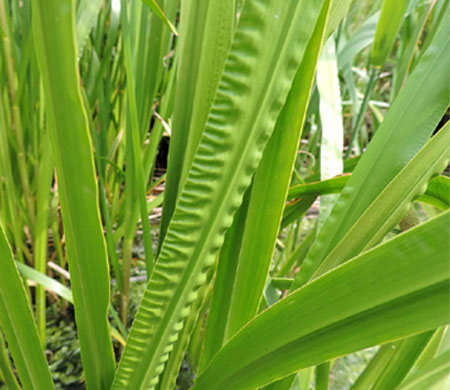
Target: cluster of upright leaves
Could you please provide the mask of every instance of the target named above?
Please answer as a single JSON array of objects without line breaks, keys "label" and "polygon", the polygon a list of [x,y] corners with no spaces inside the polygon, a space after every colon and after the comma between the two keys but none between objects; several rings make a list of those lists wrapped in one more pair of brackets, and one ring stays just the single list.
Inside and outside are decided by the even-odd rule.
[{"label": "cluster of upright leaves", "polygon": [[[169,49],[178,1],[145,1],[155,14],[138,2],[112,2],[106,13],[101,11],[103,1],[79,2],[76,13],[73,0],[32,1],[33,38],[52,153],[42,152],[39,165],[43,185],[37,193],[37,211],[35,215],[26,165],[19,157],[19,178],[30,221],[37,215],[36,269],[45,273],[48,190],[55,164],[79,339],[87,389],[172,389],[185,351],[197,374],[194,389],[289,390],[298,384],[309,388],[316,364],[316,389],[327,389],[331,360],[367,347],[384,344],[355,384],[353,388],[406,389],[440,386],[447,381],[448,351],[442,343],[449,317],[449,179],[440,175],[450,162],[450,126],[448,122],[430,139],[449,106],[450,81],[449,76],[450,12],[447,2],[418,9],[419,21],[413,45],[402,48],[392,101],[384,119],[370,100],[381,67],[385,65],[406,14],[415,13],[414,3],[383,1],[380,14],[375,13],[342,45],[342,33],[351,0],[287,1],[268,0],[181,2],[179,32],[174,62],[168,72],[161,64]],[[53,389],[41,345],[45,333],[45,294],[40,290],[39,340],[24,290],[4,232],[0,228],[0,257],[6,271],[0,274],[0,321],[24,389]],[[116,372],[107,317],[109,298],[108,256],[121,294],[121,318],[126,327],[132,246],[139,215],[142,223],[149,281]],[[148,225],[147,186],[164,123],[151,121],[154,98],[166,88],[160,104],[163,115],[174,115],[161,229],[155,264]],[[389,240],[383,241],[402,220],[415,199],[439,207],[434,218]],[[356,115],[348,135],[347,155],[367,148],[360,157],[342,161],[343,119],[337,71],[341,71]],[[361,101],[350,68],[359,51],[372,43],[369,75]],[[320,173],[302,179],[298,153],[302,130],[309,139],[308,152],[320,153]],[[295,245],[301,218],[317,197],[321,195],[319,222],[299,245]],[[10,120],[0,108],[0,125],[14,124],[19,133],[21,118],[13,81],[6,96],[11,100]],[[368,107],[380,123],[369,144],[364,119]],[[0,0],[2,34],[9,38],[8,7]],[[321,141],[311,125],[304,120],[311,111],[320,119]],[[0,161],[11,173],[9,150],[0,142]],[[288,234],[282,256],[276,256],[277,241],[286,226]],[[110,79],[127,85],[109,101]],[[51,286],[41,275],[21,264],[21,272]],[[121,50],[109,66],[107,60],[98,65],[96,55],[112,56],[117,47]],[[21,243],[20,230],[11,222],[10,238]],[[417,42],[427,22],[428,36],[420,51]],[[123,256],[119,262],[115,246],[123,236]],[[9,81],[14,80],[13,61],[5,64]],[[87,49],[96,54],[90,59],[81,56]],[[124,112],[117,131],[116,112]],[[15,207],[5,201],[1,192],[10,217]],[[61,294],[71,300],[71,292],[60,288]],[[118,46],[119,12],[122,29]],[[345,170],[352,175],[331,177]],[[78,69],[86,76],[82,87]],[[317,90],[313,83],[318,63]],[[103,32],[110,30],[104,47]],[[96,33],[88,38],[98,19]],[[50,142],[43,136],[42,149]],[[3,42],[5,55],[11,48]]]},{"label": "cluster of upright leaves", "polygon": [[[176,340],[178,331],[183,327],[184,318],[189,315],[189,307],[197,298],[195,291],[206,279],[205,275],[208,263],[212,264],[215,251],[220,247],[220,241],[208,243],[208,239],[220,240],[220,230],[231,223],[225,220],[215,231],[213,219],[220,217],[226,218],[226,197],[233,187],[224,178],[220,179],[213,172],[214,168],[228,173],[220,157],[227,153],[231,165],[233,159],[226,142],[221,140],[217,127],[223,124],[221,117],[214,109],[220,102],[221,114],[228,108],[223,99],[224,91],[221,81],[210,114],[192,165],[187,158],[183,161],[191,167],[186,183],[179,182],[181,193],[165,238],[157,265],[146,291],[141,308],[132,331],[131,336],[116,378],[118,382],[117,388],[126,388],[138,386],[146,381],[151,386],[156,384],[158,380],[156,376],[164,369],[164,364],[172,349],[171,343]],[[366,187],[363,178],[359,179],[361,168],[356,170],[345,190],[352,195],[352,199],[361,198],[367,203],[359,205],[359,212],[345,195],[341,195],[340,203],[345,205],[357,215],[374,200],[392,179],[403,164],[417,152],[436,125],[448,105],[447,86],[443,84],[438,86],[437,67],[449,65],[441,56],[439,64],[431,59],[444,55],[445,47],[445,28],[441,28],[428,52],[418,67],[396,103],[396,108],[392,108],[377,136],[383,146],[389,142],[394,151],[390,154],[392,160],[377,166],[378,187]],[[224,347],[223,352],[219,352],[214,362],[218,361],[217,365],[211,364],[199,378],[197,388],[256,388],[277,378],[277,375],[288,375],[290,371],[283,371],[281,363],[274,365],[272,377],[269,368],[255,358],[244,364],[245,358],[238,358],[248,346],[249,333],[241,332],[247,336],[232,341]],[[227,307],[217,308],[229,326],[216,342],[222,342],[233,335],[243,325],[256,314],[263,290],[255,282],[255,271],[265,257],[258,256],[247,256],[245,251],[246,233],[244,231],[242,242],[238,237],[241,247],[240,262],[233,278],[233,296],[239,293],[239,272],[249,276],[244,284],[243,290],[247,294],[236,300],[238,306],[249,305],[249,297],[257,296],[248,318],[244,314],[233,317],[233,299],[231,299],[230,314],[226,314]],[[379,342],[402,337],[444,324],[446,313],[445,305],[437,305],[438,300],[446,296],[444,292],[448,279],[445,275],[436,285],[440,292],[431,287],[421,292],[435,310],[432,315],[437,321],[432,324],[424,320],[432,314],[424,314],[425,305],[420,310],[422,317],[417,317],[417,328],[399,327],[398,324],[406,318],[392,319],[391,327],[385,326],[385,332]],[[415,121],[413,127],[409,122],[404,124],[405,132],[413,128],[425,135],[411,140],[406,151],[402,153],[400,142],[389,138],[399,139],[402,135],[398,131],[394,133],[394,123],[405,120],[404,108],[410,107],[411,96],[415,97],[415,104],[423,106],[425,98],[419,99],[420,81],[425,75],[429,77],[429,83],[435,87],[428,90],[428,99],[434,102],[429,113],[421,122],[411,118],[411,122]],[[402,216],[406,205],[422,191],[423,185],[405,179],[406,173],[401,178],[406,182],[415,184],[411,190],[411,196],[403,199],[401,190],[389,192],[391,199],[395,199],[395,213],[380,231],[372,227],[372,233],[376,231],[381,239]],[[255,221],[261,221],[265,211],[259,206],[266,204],[257,198],[264,195],[264,187],[254,190],[259,176],[255,175],[245,220],[245,229],[262,228]],[[436,140],[432,145],[440,145],[437,160],[425,174],[414,172],[425,182],[443,169],[448,161],[448,149]],[[449,250],[442,241],[442,237],[430,246],[435,256],[441,253],[436,259],[444,274],[448,273],[443,260]],[[377,154],[383,148],[374,141],[370,149],[357,166],[372,165],[379,161]],[[237,61],[233,56],[233,50],[238,41],[240,28],[245,28],[247,12],[253,11],[252,5],[248,5],[243,8],[242,13],[228,58]],[[346,353],[378,342],[369,343],[366,335],[356,342],[353,350],[349,341]],[[305,283],[301,278],[309,277],[310,257],[306,259],[305,269],[294,283],[294,287]],[[358,251],[339,261],[344,261],[357,254],[366,247],[377,243],[378,239],[373,242],[366,242]],[[220,358],[232,344],[236,349],[236,355]],[[267,333],[260,335],[255,344],[267,345]],[[384,318],[381,313],[393,310],[389,301],[386,307],[377,309],[380,318]],[[335,355],[319,358],[313,363],[315,364],[343,353],[342,351],[334,350]],[[259,218],[253,221],[251,212],[253,198],[258,211],[255,215]],[[231,372],[228,377],[226,367],[230,367],[233,361],[240,371]],[[339,230],[332,215],[325,223]],[[273,360],[264,346],[265,355],[260,358],[269,361]],[[292,372],[302,367],[297,360],[290,369]],[[232,124],[234,117],[230,112],[227,117],[227,125]],[[397,280],[391,283],[401,292],[401,282]],[[443,228],[447,217],[439,219],[439,229]],[[263,282],[267,276],[268,268],[262,266]],[[439,138],[444,139],[448,136],[447,129],[442,131]],[[214,151],[221,153],[213,159],[207,156]],[[131,370],[142,361],[143,370]],[[226,61],[223,79],[228,81]],[[261,320],[260,329],[267,329],[265,321]],[[281,217],[268,226],[278,226]],[[352,182],[361,182],[361,189],[352,184]],[[273,243],[275,238],[269,239],[270,235],[261,235]],[[249,260],[258,262],[252,266],[247,266]],[[247,127],[248,131],[247,138],[251,137],[251,127]],[[210,128],[209,124],[212,119],[216,128]],[[209,234],[216,231],[215,237],[203,236]],[[148,360],[142,358],[149,349]],[[273,333],[273,339],[280,339],[279,335]],[[346,229],[340,228],[340,234],[346,233]],[[183,233],[186,237],[188,230],[190,235],[182,241]],[[235,89],[233,99],[237,99],[236,94],[239,90]],[[163,286],[167,289],[163,294],[160,290]],[[237,122],[235,126],[236,132],[240,129]],[[251,106],[247,106],[248,112],[252,113]],[[281,344],[276,350],[280,355]],[[241,141],[237,150],[245,143]],[[176,168],[172,168],[172,172],[176,175]],[[400,274],[401,277],[408,279],[405,274]],[[283,316],[278,312],[277,320]],[[242,271],[246,265],[249,271]],[[378,332],[375,325],[372,332]],[[218,210],[223,210],[224,214],[219,214]],[[269,171],[265,170],[266,175],[270,176]],[[202,262],[198,264],[197,255]],[[348,319],[344,322],[347,324],[352,320]],[[217,188],[213,187],[217,179]],[[216,191],[222,196],[216,197]],[[325,224],[322,231],[328,229]],[[270,153],[267,146],[265,153]],[[399,196],[402,204],[398,204]],[[272,253],[273,247],[267,251]],[[227,186],[221,185],[222,180]],[[321,243],[320,235],[317,242]],[[174,196],[172,191],[168,196]],[[364,281],[370,285],[370,280]],[[214,140],[217,144],[210,144]],[[430,155],[437,155],[430,151]],[[384,296],[380,290],[380,297]],[[253,328],[252,333],[257,334]],[[353,223],[350,219],[349,226]],[[207,184],[202,180],[208,180]],[[283,353],[283,359],[287,360]],[[269,309],[266,313],[271,313]],[[264,318],[269,318],[267,314]]]}]

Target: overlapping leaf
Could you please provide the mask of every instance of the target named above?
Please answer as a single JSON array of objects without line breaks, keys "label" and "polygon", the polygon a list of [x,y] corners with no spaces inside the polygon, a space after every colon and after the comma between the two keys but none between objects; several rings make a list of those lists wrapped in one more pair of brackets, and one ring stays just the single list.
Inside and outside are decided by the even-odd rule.
[{"label": "overlapping leaf", "polygon": [[36,54],[45,92],[46,116],[58,178],[58,187],[60,199],[75,308],[75,313],[87,388],[96,390],[109,389],[111,384],[115,365],[107,318],[107,312],[109,304],[109,274],[103,230],[100,219],[97,188],[94,169],[93,151],[89,133],[87,116],[82,101],[76,55],[74,25],[74,3],[70,0],[55,0],[43,2],[35,0],[31,2],[33,7],[33,29],[36,47]]},{"label": "overlapping leaf", "polygon": [[43,351],[41,347],[37,331],[24,288],[13,259],[11,251],[1,226],[0,227],[0,263],[1,267],[0,278],[0,324],[4,332],[15,364],[17,368],[20,380],[24,390],[47,389],[52,390],[54,387]]},{"label": "overlapping leaf", "polygon": [[444,214],[385,243],[339,267],[299,289],[265,311],[247,325],[221,349],[196,382],[195,390],[251,390],[307,367],[374,345],[401,338],[435,328],[449,322],[449,265],[448,260],[450,245],[448,238],[450,231],[448,221],[449,211]]},{"label": "overlapping leaf", "polygon": [[152,388],[156,383],[185,319],[209,268],[215,260],[215,255],[249,184],[288,92],[300,61],[301,48],[313,33],[299,21],[313,19],[323,2],[313,4],[309,1],[289,2],[250,0],[245,2],[233,42],[208,120],[190,171],[178,202],[156,265],[146,290],[117,372],[113,388],[118,389]]}]

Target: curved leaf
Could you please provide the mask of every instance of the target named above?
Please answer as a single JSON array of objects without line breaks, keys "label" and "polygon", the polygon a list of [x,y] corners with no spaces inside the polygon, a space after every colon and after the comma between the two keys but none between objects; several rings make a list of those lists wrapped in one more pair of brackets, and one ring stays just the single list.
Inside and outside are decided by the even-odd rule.
[{"label": "curved leaf", "polygon": [[[161,220],[158,241],[158,252],[159,252],[175,208],[181,189],[180,181],[186,154],[186,147],[189,143],[190,134],[189,129],[192,118],[195,100],[196,85],[202,54],[204,33],[207,22],[208,2],[188,1],[182,1],[180,9],[180,40],[178,44],[178,57],[176,87],[175,91],[172,133],[167,164],[167,174],[164,196],[164,205]],[[195,129],[199,132],[204,129]]]},{"label": "curved leaf", "polygon": [[351,65],[355,56],[366,47],[373,42],[377,23],[379,18],[379,12],[377,12],[368,18],[353,34],[338,53],[338,65],[340,69],[341,69],[348,65]]},{"label": "curved leaf", "polygon": [[24,288],[13,259],[11,250],[4,234],[2,227],[0,225],[0,264],[1,268],[0,277],[0,324],[4,332],[22,385],[25,390],[48,389],[53,389],[54,387],[43,351],[41,347],[36,327]]},{"label": "curved leaf", "polygon": [[446,213],[389,241],[359,256],[299,289],[265,311],[248,324],[219,351],[205,371],[197,379],[194,390],[251,390],[310,366],[374,345],[383,343],[433,329],[449,321],[449,256],[450,244],[448,238],[450,231],[448,220],[450,213]]},{"label": "curved leaf", "polygon": [[190,171],[172,219],[157,262],[150,279],[132,329],[113,384],[114,389],[129,389],[152,388],[156,383],[181,328],[209,268],[214,262],[216,253],[250,182],[286,97],[300,62],[301,48],[310,38],[312,31],[302,27],[301,19],[314,16],[314,7],[308,5],[309,1],[289,2],[250,0],[245,2],[233,42],[208,120]]},{"label": "curved leaf", "polygon": [[330,269],[376,244],[404,217],[411,203],[426,187],[430,177],[442,172],[448,164],[450,157],[450,145],[447,141],[450,136],[450,122],[437,135],[433,137],[399,173],[373,202],[337,244],[326,258],[313,276],[316,277]]},{"label": "curved leaf", "polygon": [[344,188],[347,183],[350,176],[349,174],[344,174],[325,180],[303,184],[296,185],[289,188],[287,200],[291,200],[309,195],[315,195],[332,194],[339,193]]},{"label": "curved leaf", "polygon": [[431,180],[429,184],[425,193],[416,200],[420,201],[425,202],[436,206],[444,210],[448,209],[450,206],[450,178],[446,176],[441,175]]},{"label": "curved leaf", "polygon": [[35,282],[44,288],[52,291],[69,302],[73,304],[73,299],[72,292],[69,288],[57,281],[47,276],[43,273],[25,265],[17,262],[16,265],[20,273],[25,277]]},{"label": "curved leaf", "polygon": [[[347,183],[350,177],[350,174],[343,174],[327,180],[306,183],[297,185],[290,187],[287,200],[291,200],[311,195],[317,196],[325,194],[331,194],[340,193]],[[450,178],[440,174],[439,176],[432,178],[429,182],[425,193],[416,199],[418,201],[430,204],[444,210],[448,209],[450,206]]]}]

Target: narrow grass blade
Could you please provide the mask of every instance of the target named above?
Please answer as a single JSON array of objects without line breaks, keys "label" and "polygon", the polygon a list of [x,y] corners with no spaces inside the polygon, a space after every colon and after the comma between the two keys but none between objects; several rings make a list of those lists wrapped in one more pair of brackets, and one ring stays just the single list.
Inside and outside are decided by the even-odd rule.
[{"label": "narrow grass blade", "polygon": [[300,198],[309,195],[320,195],[333,194],[340,193],[347,183],[351,175],[341,175],[330,179],[298,185],[290,187],[287,198],[288,200],[292,200],[296,198]]},{"label": "narrow grass blade", "polygon": [[16,262],[16,265],[20,273],[26,278],[35,282],[43,288],[49,289],[55,293],[69,302],[73,304],[73,296],[71,290],[67,287],[53,279],[47,276],[43,273],[32,268],[24,264]]},{"label": "narrow grass blade", "polygon": [[[41,158],[39,164],[39,177],[37,195],[36,210],[35,241],[34,245],[35,253],[35,269],[42,273],[46,274],[48,236],[48,218],[50,202],[50,195],[51,183],[53,176],[54,167],[50,141],[47,133],[42,135],[41,146]],[[46,300],[44,288],[37,285],[36,292],[36,319],[42,345],[45,347],[46,331]]]},{"label": "narrow grass blade", "polygon": [[[330,179],[316,182],[310,182],[305,184],[301,184],[290,187],[287,199],[292,200],[312,195],[316,196],[340,193],[347,183],[350,178],[350,174],[345,174]],[[439,176],[432,178],[429,182],[425,193],[416,199],[418,201],[430,204],[445,210],[450,207],[450,178],[440,174]]]},{"label": "narrow grass blade", "polygon": [[408,42],[405,41],[396,59],[396,66],[395,66],[393,83],[392,87],[391,96],[395,97],[398,93],[407,77],[410,70],[412,70],[413,62],[415,55],[422,48],[420,40],[427,23],[429,17],[436,4],[436,0],[426,4],[416,7],[420,9],[420,19],[414,23],[414,27],[412,35],[408,37]]},{"label": "narrow grass blade", "polygon": [[166,23],[166,24],[175,35],[179,35],[175,27],[167,17],[156,1],[157,0],[142,0],[158,17],[159,18]]},{"label": "narrow grass blade", "polygon": [[[27,207],[26,212],[29,223],[29,226],[33,228],[35,214],[28,174],[28,168],[26,159],[25,142],[25,133],[23,123],[21,108],[17,98],[16,87],[16,80],[17,74],[14,46],[14,38],[12,35],[12,22],[10,13],[9,2],[2,0],[0,3],[0,30],[1,46],[3,54],[3,61],[6,72],[6,84],[8,88],[9,97],[3,97],[7,102],[9,99],[11,114],[11,123],[14,128],[14,136],[17,147],[17,162],[20,179]],[[2,131],[6,131],[5,127]]]},{"label": "narrow grass blade", "polygon": [[365,348],[433,329],[449,322],[449,265],[448,260],[450,244],[447,238],[450,233],[448,221],[449,213],[444,214],[381,245],[304,286],[263,312],[247,325],[219,351],[204,372],[197,379],[194,390],[226,390],[230,389],[251,390],[307,367]]},{"label": "narrow grass blade", "polygon": [[200,289],[198,297],[192,306],[192,310],[186,320],[186,323],[179,336],[170,355],[170,356],[160,382],[158,385],[160,390],[168,389],[172,389],[176,387],[176,383],[182,362],[185,357],[189,357],[189,364],[192,371],[196,372],[198,367],[198,362],[192,354],[186,351],[189,344],[192,343],[196,335],[192,334],[197,326],[202,327],[202,318],[206,309],[201,310],[205,305],[211,290],[210,286],[213,272],[216,271],[212,267],[207,278],[207,280]]},{"label": "narrow grass blade", "polygon": [[316,367],[315,380],[316,387],[314,388],[317,390],[328,390],[329,386],[330,378],[330,362],[326,362],[321,364]]},{"label": "narrow grass blade", "polygon": [[374,39],[376,28],[377,23],[379,18],[379,14],[378,12],[368,18],[354,33],[350,38],[340,50],[338,54],[338,65],[340,69],[352,64],[355,56],[372,43]]},{"label": "narrow grass blade", "polygon": [[305,214],[312,205],[317,197],[316,195],[309,195],[300,199],[295,202],[288,204],[285,208],[280,228],[283,229],[298,219]]},{"label": "narrow grass blade", "polygon": [[407,7],[409,3],[409,0],[384,0],[383,3],[380,16],[377,27],[371,53],[371,65],[378,67],[382,67],[384,64],[391,50],[405,13]]},{"label": "narrow grass blade", "polygon": [[43,351],[40,342],[37,330],[30,308],[24,287],[14,262],[10,248],[3,231],[0,225],[0,261],[2,270],[0,273],[0,325],[3,330],[18,373],[21,384],[25,390],[46,389],[52,390],[54,387]]},{"label": "narrow grass blade", "polygon": [[414,364],[412,371],[412,373],[420,369],[426,364],[434,358],[440,353],[439,350],[443,342],[446,332],[448,328],[446,325],[442,327],[438,328],[427,345]]},{"label": "narrow grass blade", "polygon": [[98,390],[109,389],[114,373],[114,360],[107,316],[109,301],[109,280],[106,250],[99,210],[91,140],[89,134],[87,117],[82,102],[76,56],[74,25],[74,3],[69,0],[55,0],[44,2],[33,0],[33,27],[38,63],[44,86],[47,120],[58,178],[59,192],[75,307],[75,313],[87,388]]},{"label": "narrow grass blade", "polygon": [[411,370],[416,360],[424,349],[435,331],[430,331],[403,340],[396,346],[396,350],[387,363],[383,371],[378,377],[373,387],[374,390],[382,390],[390,388],[394,389],[397,387]]},{"label": "narrow grass blade", "polygon": [[20,390],[19,385],[16,379],[8,356],[1,329],[0,330],[0,376],[6,385],[8,390]]},{"label": "narrow grass blade", "polygon": [[400,390],[421,390],[425,389],[430,390],[438,390],[447,388],[450,384],[450,377],[449,373],[450,369],[450,350],[447,350],[431,361],[403,382],[397,389]]},{"label": "narrow grass blade", "polygon": [[[126,157],[127,163],[132,164],[131,170],[127,170],[126,183],[129,189],[127,202],[132,202],[136,195],[139,206],[143,235],[146,267],[148,276],[152,272],[154,260],[149,222],[148,217],[146,197],[146,179],[144,175],[144,170],[142,162],[142,154],[140,130],[136,101],[135,86],[135,81],[133,71],[130,30],[127,3],[125,0],[121,0],[121,17],[124,45],[124,54],[125,68],[127,80],[127,95],[126,150]],[[125,261],[124,268],[125,272],[123,277],[125,295],[124,299],[128,300],[129,268],[130,270],[131,255]],[[132,217],[132,212],[133,206],[129,203],[126,211],[128,220],[128,231],[130,236],[133,231],[134,234],[134,221]],[[124,320],[126,324],[126,311],[122,313]],[[132,237],[128,236],[124,239],[132,242]]]},{"label": "narrow grass blade", "polygon": [[[317,85],[320,97],[320,103],[319,107],[322,132],[321,133],[320,162],[320,170],[321,180],[325,180],[341,174],[343,171],[343,152],[344,132],[342,114],[341,95],[338,74],[335,43],[334,37],[332,35],[325,44],[317,69]],[[323,223],[331,212],[333,206],[337,199],[337,195],[329,195],[320,197],[320,206],[318,222],[318,231],[320,231]]]},{"label": "narrow grass blade", "polygon": [[[169,67],[169,59],[172,47],[172,34],[170,28],[154,13],[149,10],[142,9],[139,24],[140,29],[134,55],[135,61],[135,85],[137,108],[139,116],[140,133],[143,140],[151,125],[151,120],[154,110],[154,104],[156,95],[160,90],[162,82],[167,74],[166,71],[170,71],[169,79],[174,79],[176,73],[177,65],[176,61]],[[178,9],[179,0],[165,0],[158,3],[164,8],[166,17],[170,20],[175,20]],[[167,114],[166,106],[172,92],[172,81],[169,80],[167,87],[162,96],[162,100],[158,111],[164,116]],[[159,133],[156,131],[157,125],[152,127],[150,139],[154,138]],[[153,165],[154,158],[150,160]]]},{"label": "narrow grass blade", "polygon": [[385,344],[381,346],[374,357],[370,361],[354,383],[351,387],[351,390],[365,390],[371,388],[377,379],[382,373],[391,358],[402,341],[403,340],[399,340],[394,342]]},{"label": "narrow grass blade", "polygon": [[[283,277],[287,275],[293,268],[301,266],[301,265],[309,250],[313,242],[316,237],[317,231],[316,225],[307,235],[299,246],[292,251],[292,252],[280,269],[275,275]],[[275,279],[273,277],[273,282]],[[287,289],[291,288],[289,286]]]}]

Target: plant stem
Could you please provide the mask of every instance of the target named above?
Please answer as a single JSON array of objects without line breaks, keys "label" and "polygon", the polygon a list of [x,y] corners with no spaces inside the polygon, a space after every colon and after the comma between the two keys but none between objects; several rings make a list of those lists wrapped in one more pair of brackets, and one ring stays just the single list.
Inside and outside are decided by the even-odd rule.
[{"label": "plant stem", "polygon": [[366,111],[371,93],[374,87],[375,82],[377,73],[377,68],[372,68],[369,78],[368,84],[367,84],[364,96],[360,106],[358,114],[353,128],[350,137],[347,150],[345,154],[344,158],[349,158],[355,138],[359,132],[363,122],[364,115]]}]

